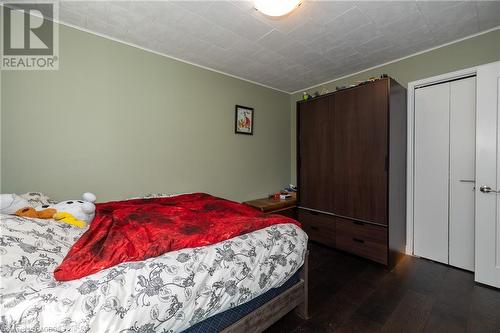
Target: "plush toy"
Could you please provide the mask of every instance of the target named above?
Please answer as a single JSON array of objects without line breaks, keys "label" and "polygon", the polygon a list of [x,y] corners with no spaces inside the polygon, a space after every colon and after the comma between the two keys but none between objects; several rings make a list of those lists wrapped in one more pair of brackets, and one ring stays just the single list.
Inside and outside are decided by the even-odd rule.
[{"label": "plush toy", "polygon": [[5,214],[13,214],[18,210],[22,208],[27,207],[29,206],[29,202],[25,199],[16,194],[0,194],[0,213]]},{"label": "plush toy", "polygon": [[94,203],[96,200],[96,196],[91,193],[87,192],[82,195],[83,200],[69,200],[60,202],[56,204],[36,206],[34,210],[40,211],[47,209],[55,209],[57,212],[53,215],[53,219],[63,222],[82,228],[92,221],[95,215],[95,207]]},{"label": "plush toy", "polygon": [[50,219],[52,218],[58,221],[66,223],[82,228],[86,227],[94,218],[96,208],[94,204],[96,197],[94,194],[87,192],[82,195],[83,200],[68,200],[53,204],[44,204],[33,207],[29,206],[28,201],[14,194],[10,195],[2,195],[1,199],[2,205],[1,213],[12,214],[20,216],[44,219]]},{"label": "plush toy", "polygon": [[58,213],[57,212],[56,209],[50,208],[45,209],[38,211],[34,208],[32,207],[25,207],[20,209],[15,212],[15,215],[25,217],[37,218],[42,219],[48,219],[53,218],[54,214]]},{"label": "plush toy", "polygon": [[86,221],[76,219],[74,216],[69,213],[63,212],[59,212],[55,214],[54,213],[53,218],[56,220],[62,222],[81,228],[85,228],[87,225]]}]

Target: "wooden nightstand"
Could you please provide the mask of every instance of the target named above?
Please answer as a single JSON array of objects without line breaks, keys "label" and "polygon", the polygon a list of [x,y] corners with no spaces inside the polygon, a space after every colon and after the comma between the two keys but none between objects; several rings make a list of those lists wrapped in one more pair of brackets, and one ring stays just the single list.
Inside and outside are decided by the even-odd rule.
[{"label": "wooden nightstand", "polygon": [[293,198],[285,199],[263,198],[248,201],[242,203],[253,207],[267,214],[275,213],[296,219],[296,193],[291,193]]}]

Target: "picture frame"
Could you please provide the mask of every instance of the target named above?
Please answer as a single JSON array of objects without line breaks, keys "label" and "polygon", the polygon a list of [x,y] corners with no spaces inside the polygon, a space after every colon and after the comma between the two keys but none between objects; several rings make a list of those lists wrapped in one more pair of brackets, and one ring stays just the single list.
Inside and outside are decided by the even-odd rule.
[{"label": "picture frame", "polygon": [[235,133],[240,134],[253,135],[254,123],[254,108],[239,105],[235,105]]}]

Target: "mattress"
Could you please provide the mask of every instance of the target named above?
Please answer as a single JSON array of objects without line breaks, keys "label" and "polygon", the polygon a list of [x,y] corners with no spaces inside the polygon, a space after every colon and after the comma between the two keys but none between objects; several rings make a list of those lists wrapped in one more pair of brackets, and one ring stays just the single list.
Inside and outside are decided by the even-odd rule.
[{"label": "mattress", "polygon": [[43,220],[0,215],[0,232],[1,277],[0,288],[0,332],[34,332],[55,331],[78,332],[180,332],[218,314],[237,307],[281,286],[292,277],[303,264],[307,245],[307,235],[294,224],[279,224],[208,246],[175,251],[142,261],[123,263],[77,280],[63,282],[55,281],[53,271],[62,260],[74,242],[85,231],[50,220]]}]

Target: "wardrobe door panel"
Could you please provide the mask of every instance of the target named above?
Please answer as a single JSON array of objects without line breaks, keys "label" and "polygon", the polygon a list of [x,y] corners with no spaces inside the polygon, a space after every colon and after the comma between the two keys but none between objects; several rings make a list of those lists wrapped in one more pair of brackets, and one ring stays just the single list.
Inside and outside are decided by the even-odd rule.
[{"label": "wardrobe door panel", "polygon": [[437,85],[415,89],[415,119],[414,186],[414,251],[416,255],[444,263],[448,263],[448,187],[449,153],[449,82]]},{"label": "wardrobe door panel", "polygon": [[334,143],[334,159],[333,212],[338,215],[387,225],[387,177],[386,163],[388,144],[388,80],[381,80],[374,83],[336,93],[335,104]]},{"label": "wardrobe door panel", "polygon": [[299,153],[299,206],[324,211],[331,211],[332,193],[332,172],[333,166],[332,139],[333,113],[329,108],[334,99],[334,96],[330,96],[299,104],[298,118],[299,126],[299,137],[298,141]]}]

